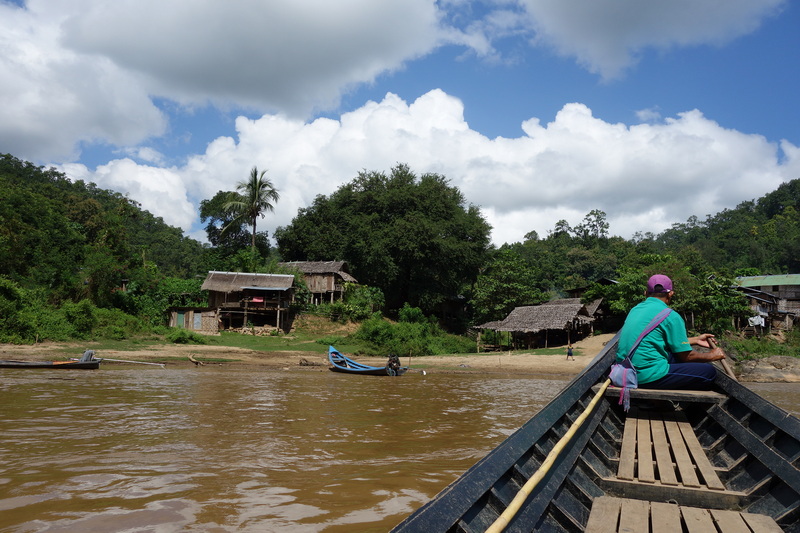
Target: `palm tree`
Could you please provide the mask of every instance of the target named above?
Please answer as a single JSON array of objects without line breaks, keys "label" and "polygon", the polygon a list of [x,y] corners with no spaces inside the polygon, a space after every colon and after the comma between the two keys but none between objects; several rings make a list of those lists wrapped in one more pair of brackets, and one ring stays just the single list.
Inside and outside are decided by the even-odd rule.
[{"label": "palm tree", "polygon": [[255,250],[256,242],[256,226],[258,216],[265,218],[265,211],[274,211],[274,205],[279,199],[279,194],[270,180],[265,177],[266,170],[259,172],[255,165],[250,172],[249,179],[238,183],[236,188],[238,192],[231,193],[223,208],[233,214],[235,218],[221,231],[224,233],[231,228],[239,226],[244,222],[252,226],[251,247]]}]

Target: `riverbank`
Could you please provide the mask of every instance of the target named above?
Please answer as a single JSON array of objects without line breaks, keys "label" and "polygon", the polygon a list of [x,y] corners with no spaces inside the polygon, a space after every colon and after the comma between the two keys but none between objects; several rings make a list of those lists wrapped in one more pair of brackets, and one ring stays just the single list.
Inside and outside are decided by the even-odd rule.
[{"label": "riverbank", "polygon": [[[574,360],[566,360],[566,353],[548,355],[507,352],[493,352],[447,356],[401,357],[402,364],[410,366],[412,372],[434,373],[438,372],[491,373],[574,375],[581,371],[614,335],[608,334],[589,337],[574,344]],[[321,346],[318,352],[294,350],[263,351],[212,345],[190,345],[164,344],[144,347],[136,350],[97,350],[97,357],[143,362],[154,361],[167,361],[168,366],[195,366],[190,358],[201,361],[220,359],[229,360],[225,362],[207,362],[208,365],[253,366],[279,370],[327,370],[327,350]],[[0,345],[0,359],[35,360],[53,360],[68,357],[59,355],[73,351],[72,357],[80,357],[86,345],[76,343],[41,343],[34,345]],[[358,362],[382,367],[387,358],[359,357]]]},{"label": "riverbank", "polygon": [[[443,373],[501,373],[512,374],[574,376],[584,368],[613,336],[613,334],[600,334],[574,343],[574,360],[566,360],[566,351],[548,355],[511,352],[492,352],[443,356],[401,357],[401,363],[410,367],[410,372]],[[97,350],[97,357],[142,362],[164,361],[170,367],[194,367],[192,359],[211,365],[223,365],[235,367],[257,367],[267,370],[282,370],[325,371],[328,366],[326,349],[320,345],[318,350],[275,350],[267,351],[212,345],[159,344],[132,350]],[[745,382],[800,382],[800,358],[775,356],[756,361],[749,361],[737,366],[736,370],[739,380]],[[76,343],[41,343],[34,345],[0,345],[0,360],[62,360],[68,357],[80,357],[87,345]],[[382,366],[387,362],[385,357],[354,357],[359,362],[375,366]],[[108,362],[105,369],[117,363]]]}]

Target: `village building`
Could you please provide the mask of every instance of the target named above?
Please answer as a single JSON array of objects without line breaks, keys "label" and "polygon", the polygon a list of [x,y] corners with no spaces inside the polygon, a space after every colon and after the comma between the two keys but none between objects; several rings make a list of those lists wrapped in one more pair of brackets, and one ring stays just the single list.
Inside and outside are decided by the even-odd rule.
[{"label": "village building", "polygon": [[[494,321],[479,325],[477,329],[508,333],[511,347],[526,349],[564,345],[575,342],[592,334],[595,315],[603,301],[599,299],[584,305],[579,298],[555,299],[539,306],[523,306],[515,308],[504,320]],[[479,349],[481,344],[479,336]]]},{"label": "village building", "polygon": [[294,299],[294,275],[210,271],[200,289],[208,291],[209,305],[205,308],[171,308],[169,326],[180,327],[202,333],[215,333],[220,330],[242,328],[288,331],[291,326],[290,306]]},{"label": "village building", "polygon": [[740,327],[745,334],[758,335],[775,331],[787,331],[792,329],[800,314],[800,274],[789,274],[787,275],[775,275],[740,277],[736,279],[737,287],[745,296],[748,300],[753,313],[747,324]]},{"label": "village building", "polygon": [[349,273],[348,264],[344,261],[297,261],[277,263],[282,267],[296,270],[302,273],[307,287],[312,294],[312,304],[330,303],[342,299],[344,295],[345,283],[357,283],[356,279]]}]

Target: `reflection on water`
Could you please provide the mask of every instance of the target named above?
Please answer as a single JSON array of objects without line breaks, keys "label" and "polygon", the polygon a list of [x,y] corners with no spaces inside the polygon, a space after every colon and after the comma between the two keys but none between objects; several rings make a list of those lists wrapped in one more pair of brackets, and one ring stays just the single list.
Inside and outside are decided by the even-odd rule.
[{"label": "reflection on water", "polygon": [[[411,374],[395,379],[308,371],[235,370],[205,367],[201,369],[105,369],[93,372],[0,370],[0,530],[6,532],[76,531],[317,532],[386,531],[434,495],[528,419],[559,391],[566,381],[506,376]],[[753,384],[755,390],[796,415],[800,409],[800,392],[794,384]]]}]

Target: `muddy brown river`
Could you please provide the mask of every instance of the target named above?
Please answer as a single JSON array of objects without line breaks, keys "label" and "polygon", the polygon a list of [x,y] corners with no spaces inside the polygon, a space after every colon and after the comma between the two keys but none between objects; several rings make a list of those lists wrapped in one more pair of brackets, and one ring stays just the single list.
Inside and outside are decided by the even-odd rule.
[{"label": "muddy brown river", "polygon": [[[380,532],[388,530],[438,492],[534,414],[567,383],[567,378],[464,374],[411,374],[397,378],[344,375],[321,371],[206,368],[165,369],[132,367],[112,367],[98,371],[0,370],[0,532]],[[800,385],[752,383],[751,388],[796,415],[800,412]]]}]

